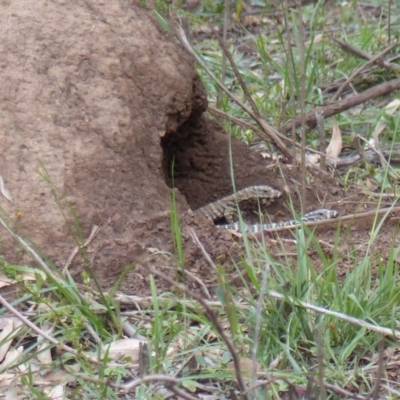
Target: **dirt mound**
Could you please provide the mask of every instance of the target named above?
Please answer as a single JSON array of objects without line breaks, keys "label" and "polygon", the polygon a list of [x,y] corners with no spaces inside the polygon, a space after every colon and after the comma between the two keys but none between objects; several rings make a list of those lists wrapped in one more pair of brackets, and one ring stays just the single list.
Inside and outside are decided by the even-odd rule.
[{"label": "dirt mound", "polygon": [[[12,203],[1,197],[0,204],[9,223],[16,232],[31,239],[59,268],[63,268],[77,243],[83,243],[95,225],[101,228],[86,250],[87,260],[78,255],[71,264],[70,271],[77,275],[90,264],[103,287],[110,288],[128,265],[134,266],[120,287],[123,291],[139,293],[148,291],[146,264],[151,263],[169,271],[174,266],[173,247],[169,216],[172,159],[174,164],[175,185],[179,190],[178,207],[182,214],[232,192],[228,137],[215,123],[204,118],[203,113],[207,106],[206,95],[189,56],[158,29],[148,12],[139,6],[125,2],[56,1],[17,0],[12,2],[1,2],[0,20],[3,28],[0,33],[1,71],[2,82],[0,123],[1,157],[1,175],[12,197]],[[237,189],[256,184],[268,184],[292,195],[297,207],[296,193],[297,171],[283,166],[279,169],[248,149],[243,143],[231,140]],[[187,265],[206,275],[210,271],[186,232],[186,223],[195,226],[211,254],[222,262],[236,245],[229,234],[215,229],[210,222],[198,219],[189,213],[182,219]],[[7,234],[2,232],[2,250],[7,260],[17,262],[31,262],[30,258],[18,249]],[[338,192],[328,193],[323,183],[309,188],[309,207],[328,200]],[[279,212],[281,218],[287,214],[284,200],[271,206],[271,215]],[[286,180],[281,179],[282,167]]]}]

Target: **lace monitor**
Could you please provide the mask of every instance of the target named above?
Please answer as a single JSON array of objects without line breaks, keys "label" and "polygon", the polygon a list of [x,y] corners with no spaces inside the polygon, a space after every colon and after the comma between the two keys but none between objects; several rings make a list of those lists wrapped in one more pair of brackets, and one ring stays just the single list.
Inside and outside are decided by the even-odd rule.
[{"label": "lace monitor", "polygon": [[[218,227],[237,231],[241,230],[239,222],[233,222],[233,216],[237,208],[237,205],[244,201],[256,199],[275,199],[282,196],[281,192],[266,185],[252,186],[241,190],[234,194],[222,198],[196,210],[195,213],[202,216],[215,221],[225,218],[228,223],[223,225],[218,225]],[[245,231],[255,233],[262,231],[285,226],[297,226],[301,224],[301,221],[305,222],[316,221],[335,218],[339,215],[338,211],[322,208],[307,213],[303,215],[298,219],[273,223],[261,224],[244,224]]]}]

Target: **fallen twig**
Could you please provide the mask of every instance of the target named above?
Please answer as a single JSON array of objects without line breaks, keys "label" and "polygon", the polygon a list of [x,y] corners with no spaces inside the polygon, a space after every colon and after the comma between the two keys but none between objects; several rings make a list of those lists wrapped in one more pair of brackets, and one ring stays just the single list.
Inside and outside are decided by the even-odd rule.
[{"label": "fallen twig", "polygon": [[[210,105],[209,105],[207,109],[208,112],[217,117],[223,118],[245,129],[250,129],[254,131],[259,137],[267,141],[270,139],[265,133],[265,132],[252,124],[234,116],[228,114]],[[296,141],[279,133],[279,137],[284,141],[291,145],[301,149],[301,144],[296,142]],[[318,154],[323,157],[325,154],[318,150],[308,147],[306,147],[306,151],[311,153]]]},{"label": "fallen twig", "polygon": [[69,267],[79,250],[89,245],[94,238],[97,234],[100,228],[96,225],[94,225],[91,232],[89,237],[84,243],[82,246],[76,246],[74,250],[73,250],[64,267],[62,272],[64,276],[65,275]]},{"label": "fallen twig", "polygon": [[180,27],[177,34],[179,39],[181,43],[186,49],[196,60],[198,63],[204,70],[229,97],[229,98],[235,102],[255,120],[265,132],[277,147],[286,157],[291,158],[291,154],[282,141],[276,129],[271,126],[263,119],[258,119],[254,112],[242,102],[227,89],[215,76],[207,67],[201,59],[196,53],[188,41],[182,28]]},{"label": "fallen twig", "polygon": [[[105,361],[100,358],[93,357],[86,354],[81,351],[78,351],[54,338],[34,324],[24,316],[16,309],[6,300],[0,294],[0,303],[10,312],[16,317],[25,325],[31,329],[37,334],[42,337],[49,342],[53,344],[59,349],[72,354],[78,357],[80,357],[90,362],[95,364],[99,364],[103,365]],[[114,363],[108,363],[107,366],[110,367],[121,367],[122,364]],[[127,365],[124,366],[128,367]]]},{"label": "fallen twig", "polygon": [[[345,50],[354,54],[360,57],[368,60],[372,60],[374,57],[368,53],[349,43],[335,38],[332,39],[338,44]],[[374,60],[374,63],[378,64],[380,66],[392,71],[396,72],[400,72],[400,68],[398,65],[382,60],[378,58]]]},{"label": "fallen twig", "polygon": [[315,108],[303,116],[296,117],[282,128],[281,133],[285,134],[291,131],[293,127],[298,128],[301,124],[303,119],[310,128],[316,126],[316,115],[322,112],[325,118],[338,114],[344,111],[375,98],[385,95],[400,89],[400,78],[398,78],[387,82],[386,82],[371,88],[357,95],[339,101]]},{"label": "fallen twig", "polygon": [[339,88],[335,94],[332,99],[332,102],[337,100],[344,90],[349,83],[360,73],[371,64],[378,62],[389,52],[394,48],[400,45],[400,43],[396,42],[389,46],[385,49],[379,54],[378,55],[371,58],[364,64],[355,70],[346,80]]},{"label": "fallen twig", "polygon": [[285,296],[275,291],[270,291],[266,294],[276,299],[284,301],[289,301],[291,305],[305,308],[316,312],[320,314],[332,316],[338,319],[361,327],[371,331],[377,332],[385,336],[393,337],[400,340],[400,331],[395,330],[391,328],[381,327],[374,324],[371,324],[357,318],[349,316],[345,314],[329,310],[323,307],[315,306],[311,304],[303,302],[290,296]]}]

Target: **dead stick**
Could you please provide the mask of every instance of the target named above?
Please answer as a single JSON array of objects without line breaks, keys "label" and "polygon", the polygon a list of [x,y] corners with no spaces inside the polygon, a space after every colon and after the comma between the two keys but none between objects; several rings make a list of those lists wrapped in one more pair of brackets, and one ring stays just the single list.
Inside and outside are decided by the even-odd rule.
[{"label": "dead stick", "polygon": [[[374,57],[368,53],[349,43],[335,38],[332,39],[343,48],[343,49],[356,55],[367,60],[370,60]],[[400,72],[400,67],[395,64],[392,63],[387,61],[375,60],[375,63],[389,70],[397,72]]]},{"label": "dead stick", "polygon": [[[254,131],[259,137],[269,142],[269,137],[265,133],[265,132],[254,125],[222,111],[214,107],[209,105],[207,111],[211,114],[217,117],[226,119],[235,124],[245,129],[250,129]],[[278,134],[281,139],[289,144],[301,149],[301,144],[300,144],[288,137]],[[306,151],[312,153],[318,154],[322,156],[326,154],[322,152],[309,147],[306,147]]]},{"label": "dead stick", "polygon": [[233,101],[237,104],[256,121],[283,154],[290,159],[292,156],[280,138],[278,133],[276,129],[271,126],[263,119],[257,119],[252,110],[248,107],[229,91],[215,76],[207,67],[205,64],[197,54],[189,43],[182,28],[179,28],[177,32],[178,37],[181,43],[186,49],[195,59],[197,62],[204,70],[215,82],[229,97]]},{"label": "dead stick", "polygon": [[294,125],[296,128],[300,126],[304,117],[306,124],[310,127],[314,127],[316,124],[316,113],[323,113],[325,118],[338,114],[353,107],[366,102],[377,97],[388,94],[396,90],[400,90],[400,78],[398,78],[387,82],[383,83],[352,97],[329,104],[325,106],[318,107],[310,111],[305,115],[294,118],[293,121],[285,125],[281,130],[283,134],[290,132]]},{"label": "dead stick", "polygon": [[220,37],[217,31],[214,29],[213,31],[223,52],[229,61],[235,76],[239,83],[243,91],[244,95],[246,99],[249,103],[254,114],[259,118],[261,118],[261,114],[252,97],[240,73],[239,72],[235,62],[231,54],[227,48],[225,43]]},{"label": "dead stick", "polygon": [[246,99],[249,103],[252,111],[254,115],[253,118],[256,122],[261,128],[274,142],[281,152],[288,157],[290,157],[290,153],[289,151],[281,139],[279,132],[267,124],[265,120],[262,118],[261,114],[250,93],[240,73],[239,72],[231,54],[228,50],[224,42],[222,41],[217,32],[214,33],[225,55],[229,61],[233,71],[242,89]]},{"label": "dead stick", "polygon": [[370,59],[365,63],[354,71],[339,88],[335,94],[332,99],[332,101],[336,101],[350,82],[365,69],[370,65],[383,59],[384,56],[388,53],[394,48],[400,45],[400,43],[396,42],[384,49],[381,53],[376,56],[375,56]]}]

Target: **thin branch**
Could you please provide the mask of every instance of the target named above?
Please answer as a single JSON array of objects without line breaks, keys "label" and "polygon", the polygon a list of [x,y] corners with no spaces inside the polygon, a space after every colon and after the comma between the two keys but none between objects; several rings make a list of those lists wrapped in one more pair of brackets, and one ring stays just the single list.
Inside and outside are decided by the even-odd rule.
[{"label": "thin branch", "polygon": [[175,385],[179,384],[179,380],[175,378],[165,375],[149,375],[136,380],[135,380],[124,385],[120,385],[118,388],[122,390],[126,393],[130,392],[130,391],[136,387],[145,383],[154,382],[163,382]]},{"label": "thin branch", "polygon": [[291,158],[291,154],[290,153],[280,138],[276,129],[271,126],[263,119],[258,119],[251,109],[249,108],[235,96],[223,85],[207,67],[201,59],[196,53],[188,41],[182,28],[179,26],[178,33],[178,37],[181,43],[186,49],[195,58],[198,63],[204,70],[216,83],[229,97],[229,98],[235,102],[256,121],[269,137],[273,142],[286,157]]},{"label": "thin branch", "polygon": [[[44,331],[39,328],[25,317],[16,309],[10,304],[0,295],[0,303],[9,311],[17,317],[20,321],[31,329],[40,336],[42,337],[59,348],[76,356],[81,357],[92,363],[97,364],[103,364],[103,361],[89,356],[70,347],[62,343],[49,335]],[[107,366],[121,367],[121,364],[108,363]]]},{"label": "thin branch", "polygon": [[246,84],[243,79],[230,52],[228,50],[224,41],[221,39],[215,30],[215,35],[224,54],[229,61],[235,76],[239,83],[243,91],[244,95],[246,99],[249,103],[254,114],[258,119],[262,118],[258,108],[253,99],[248,89]]},{"label": "thin branch", "polygon": [[[223,32],[223,41],[226,42],[227,40],[227,33],[229,29],[230,31],[231,25],[231,0],[225,0],[224,3],[224,9]],[[226,76],[227,67],[226,56],[227,55],[223,54],[222,59],[221,75],[221,79],[220,80],[222,84],[224,84]],[[219,90],[217,95],[216,104],[216,108],[220,108],[222,98],[222,94],[221,90]],[[219,37],[217,32],[216,36]],[[214,30],[215,34],[216,30]]]},{"label": "thin branch", "polygon": [[400,78],[398,78],[375,86],[357,95],[332,103],[326,104],[328,105],[318,107],[308,112],[306,115],[297,117],[283,127],[281,133],[284,134],[290,131],[295,127],[299,127],[304,119],[306,123],[310,128],[316,125],[316,113],[323,113],[324,117],[327,118],[342,112],[358,105],[380,96],[386,95],[396,90],[400,90]]},{"label": "thin branch", "polygon": [[[214,116],[224,118],[236,124],[244,129],[250,129],[254,131],[258,136],[264,140],[269,141],[269,137],[265,133],[264,131],[258,128],[250,123],[236,117],[228,114],[210,105],[209,104],[207,111]],[[279,133],[278,132],[279,137],[284,141],[291,145],[301,149],[301,145],[292,139]],[[321,155],[325,155],[319,151],[309,147],[306,147],[306,151],[312,153]]]},{"label": "thin branch", "polygon": [[332,102],[337,100],[344,90],[349,83],[360,73],[369,66],[375,63],[379,61],[377,60],[382,60],[382,58],[394,48],[400,45],[400,42],[396,42],[389,46],[376,56],[375,56],[369,60],[361,66],[354,71],[339,88],[335,94],[332,99]]},{"label": "thin branch", "polygon": [[[374,58],[373,56],[368,53],[349,43],[335,38],[333,38],[334,41],[340,45],[343,49],[356,55],[367,60],[370,60]],[[382,67],[395,72],[400,72],[400,68],[398,65],[391,63],[387,61],[376,59],[375,63]]]},{"label": "thin branch", "polygon": [[99,231],[99,227],[95,224],[92,228],[91,232],[88,239],[84,242],[84,244],[80,246],[76,246],[74,250],[73,250],[64,267],[62,272],[64,276],[65,275],[68,269],[74,258],[80,249],[87,247],[92,241],[95,237]]},{"label": "thin branch", "polygon": [[321,113],[317,113],[316,116],[318,135],[319,133],[319,149],[322,154],[320,158],[320,167],[322,170],[326,170],[326,144],[325,125],[325,121],[324,117]]},{"label": "thin branch", "polygon": [[372,331],[379,333],[385,336],[392,337],[396,339],[400,339],[400,331],[395,330],[390,328],[382,327],[368,323],[362,320],[337,312],[329,310],[323,307],[316,306],[308,303],[303,302],[290,296],[285,296],[277,292],[273,291],[269,291],[267,294],[276,299],[284,301],[289,301],[292,306],[299,306],[309,310],[311,310],[323,315],[327,315],[332,316],[338,319],[366,329]]},{"label": "thin branch", "polygon": [[324,381],[324,386],[328,389],[344,398],[349,398],[357,400],[368,400],[368,398],[349,391],[332,384],[325,382]]}]

